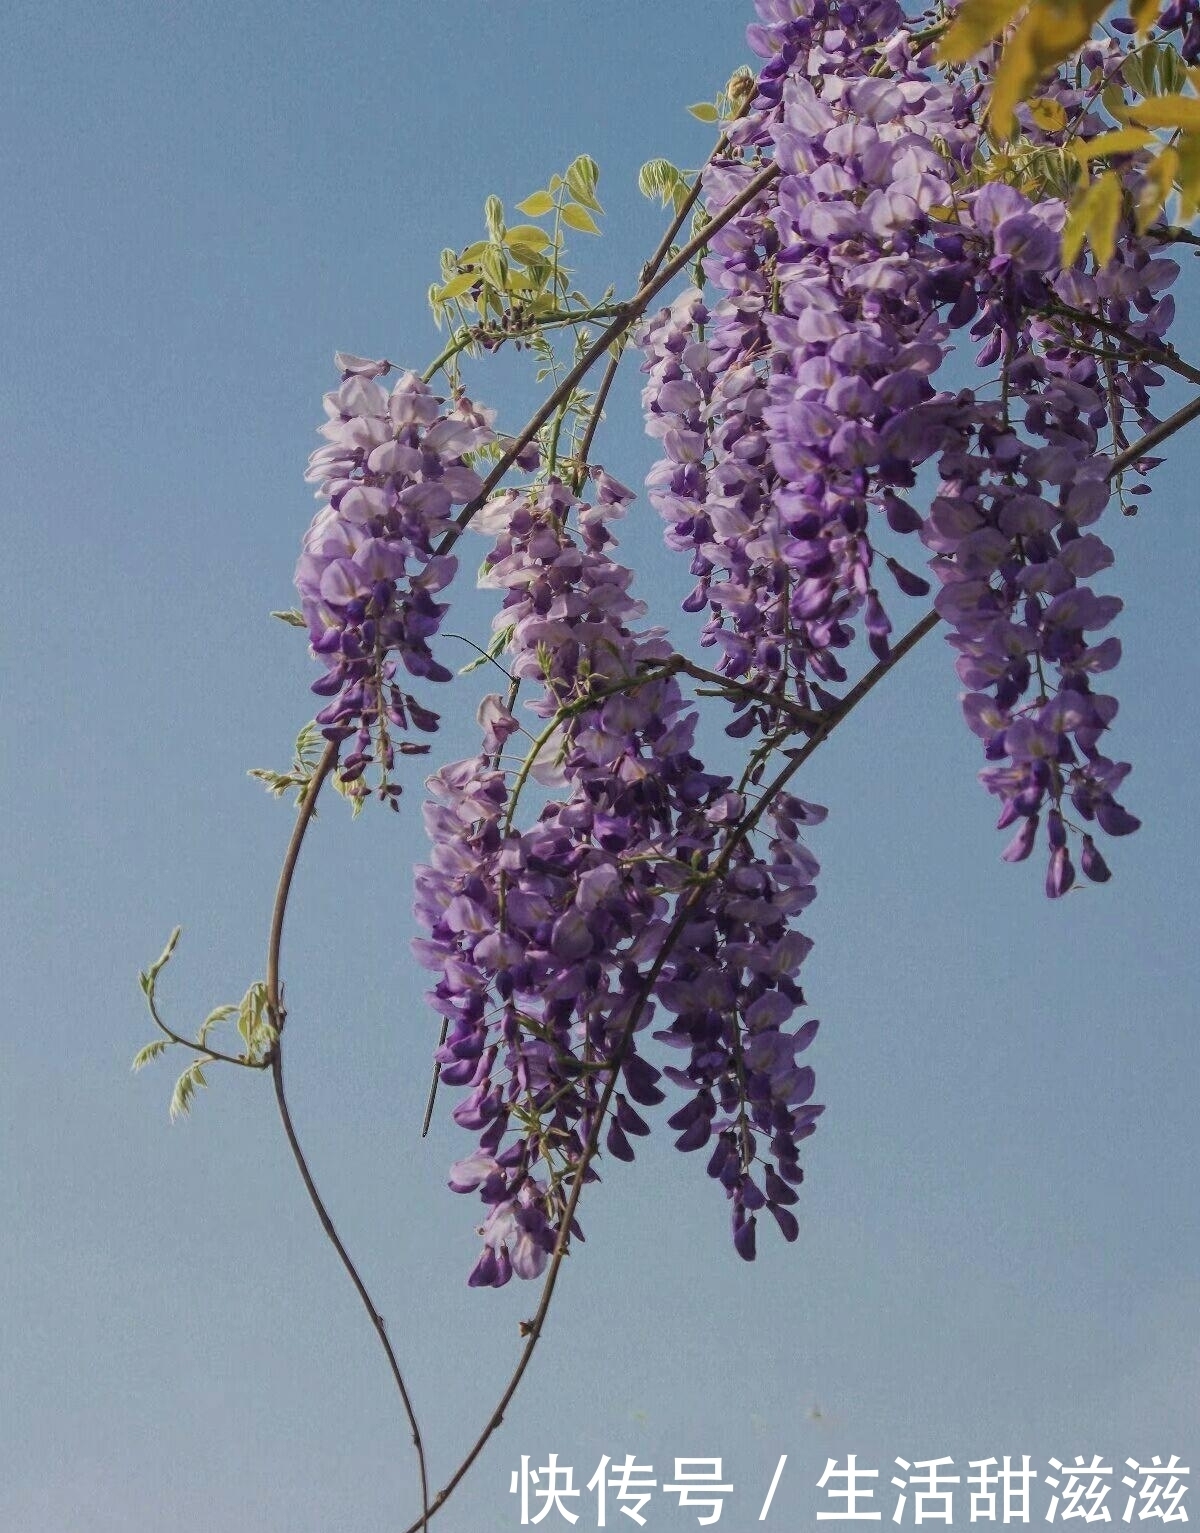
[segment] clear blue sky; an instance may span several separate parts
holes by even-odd
[[[177,921],[186,931],[163,991],[170,1016],[186,1025],[261,974],[268,908],[291,817],[244,777],[249,765],[282,765],[310,706],[304,639],[265,615],[291,602],[290,571],[313,505],[302,476],[337,347],[423,366],[437,343],[423,301],[441,246],[475,239],[488,192],[514,203],[583,150],[600,161],[607,234],[581,265],[589,285],[628,284],[661,227],[633,180],[651,154],[699,162],[709,133],[684,113],[742,62],[749,3],[511,0],[173,5],[10,0],[5,22],[0,280],[10,588],[4,652],[6,1042],[0,1084],[0,1525],[25,1533],[307,1533],[396,1529],[417,1506],[411,1454],[380,1357],[288,1162],[265,1079],[220,1074],[188,1123],[168,1127],[169,1068],[127,1071],[148,1030],[135,977]],[[722,1456],[735,1491],[720,1526],[751,1526],[779,1454],[790,1455],[768,1528],[811,1524],[824,1459],[852,1452],[889,1475],[894,1457],[1050,1456],[1200,1454],[1196,1151],[1196,523],[1194,426],[1135,519],[1112,524],[1122,594],[1119,749],[1136,763],[1127,800],[1146,828],[1113,849],[1114,882],[1049,906],[1034,867],[1005,868],[945,644],[929,639],[815,759],[804,791],[832,808],[812,842],[824,866],[805,987],[824,1025],[813,1059],[828,1112],[810,1145],[797,1246],[766,1239],[754,1268],[733,1256],[723,1199],[667,1137],[588,1195],[586,1245],[571,1259],[542,1349],[503,1430],[437,1525],[449,1533],[488,1533],[518,1525],[507,1481],[521,1454],[557,1453],[586,1481],[601,1455],[633,1453],[669,1480],[674,1456]],[[506,1377],[534,1291],[468,1292],[472,1209],[443,1185],[468,1137],[443,1120],[424,1145],[416,1137],[435,1026],[409,956],[409,864],[422,850],[416,781],[401,819],[323,812],[296,890],[286,948],[293,1106],[316,1173],[408,1365],[439,1485]],[[599,456],[634,485],[650,465],[631,379],[616,399]],[[639,501],[624,546],[665,616],[679,575],[660,551],[657,516]],[[530,391],[506,365],[478,387],[511,429],[527,416]],[[1180,286],[1181,348],[1200,357],[1192,272]],[[473,701],[464,700],[447,748],[467,754]],[[696,1526],[658,1498],[652,1527]]]

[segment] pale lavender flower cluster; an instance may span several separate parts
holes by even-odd
[[[1097,520],[1109,497],[1105,460],[1096,456],[1095,428],[1088,424],[1088,406],[1094,414],[1100,396],[1086,385],[1047,374],[1032,352],[1014,366],[1026,393],[1026,430],[1034,399],[1041,444],[1024,442],[996,406],[971,406],[972,448],[944,452],[940,464],[942,480],[921,537],[934,552],[933,569],[943,584],[934,604],[951,629],[950,641],[959,652],[957,672],[969,690],[962,701],[968,725],[983,739],[989,763],[980,779],[1002,801],[1001,828],[1020,822],[1004,858],[1021,861],[1031,852],[1043,810],[1051,856],[1045,890],[1053,898],[1067,891],[1074,879],[1062,813],[1067,794],[1082,818],[1117,836],[1138,826],[1112,796],[1130,768],[1101,754],[1100,741],[1117,708],[1115,699],[1092,691],[1093,678],[1114,667],[1121,653],[1117,638],[1095,639],[1121,609],[1119,598],[1097,595],[1084,581],[1112,563],[1112,553],[1097,535],[1083,530]],[[1083,834],[1082,867],[1087,876],[1103,882],[1109,873],[1089,834]]]
[[[394,753],[425,749],[405,742],[393,746],[389,728],[433,730],[438,719],[396,681],[400,664],[410,675],[432,681],[447,681],[452,673],[433,657],[429,644],[447,608],[434,597],[452,580],[457,560],[434,552],[437,540],[452,527],[451,507],[469,502],[481,491],[481,481],[464,457],[493,439],[489,415],[462,398],[451,410],[413,373],[404,372],[390,392],[379,382],[392,364],[338,354],[341,386],[325,396],[325,445],[312,454],[307,477],[325,503],[306,534],[295,576],[313,651],[327,669],[312,690],[332,700],[317,716],[326,739],[355,742],[339,763],[342,782],[356,783],[375,756],[385,776],[381,793],[394,805],[400,789],[388,780]]]
[[[693,288],[642,327],[647,428],[664,450],[648,481],[671,548],[690,552],[697,583],[683,607],[708,614],[700,642],[720,649],[719,669],[766,692],[793,688],[801,703],[831,707],[858,620],[876,657],[887,658],[892,628],[873,571],[883,561],[904,594],[925,594],[929,583],[874,547],[881,517],[894,533],[921,532],[943,588],[935,605],[952,626],[971,726],[985,738],[985,784],[1002,799],[1001,826],[1023,821],[1006,858],[1027,856],[1045,810],[1052,897],[1073,882],[1061,804],[1066,793],[1082,819],[1118,835],[1138,825],[1113,797],[1129,767],[1100,753],[1116,702],[1091,692],[1089,678],[1117,663],[1119,641],[1085,638],[1109,624],[1121,604],[1080,584],[1112,561],[1107,547],[1087,527],[1107,504],[1109,471],[1099,432],[1109,426],[1117,449],[1154,423],[1148,392],[1164,380],[1138,345],[1160,343],[1173,312],[1162,292],[1178,270],[1130,229],[1120,257],[1101,272],[1059,269],[1063,203],[1030,200],[1004,184],[965,195],[953,188],[979,145],[975,93],[931,76],[898,8],[760,0],[750,42],[767,59],[750,112],[730,129],[731,157],[706,171],[706,207],[717,213],[770,156],[781,175],[714,237],[704,270],[714,296]],[[937,393],[932,382],[963,326],[979,341],[978,366],[1001,365],[1000,387]],[[1128,337],[1119,373],[1103,377],[1080,312]],[[905,499],[925,462],[935,460],[941,482],[929,517]],[[771,709],[747,698],[731,733],[776,727]],[[1084,872],[1100,880],[1109,873],[1089,834],[1081,828]],[[1104,129],[1078,90],[1071,99],[1086,137]]]
[[[946,415],[939,488],[921,537],[935,555],[932,566],[943,587],[934,605],[951,627],[959,675],[970,689],[962,701],[968,724],[982,738],[989,763],[980,779],[1001,801],[1000,828],[1018,827],[1003,856],[1017,862],[1031,854],[1043,814],[1049,855],[1045,892],[1056,899],[1075,883],[1064,810],[1114,836],[1129,833],[1140,824],[1114,797],[1131,768],[1104,755],[1101,742],[1118,709],[1115,698],[1093,691],[1094,679],[1117,665],[1121,650],[1116,637],[1097,638],[1121,610],[1119,598],[1098,594],[1085,582],[1112,564],[1112,550],[1090,529],[1110,501],[1110,460],[1101,454],[1100,431],[1109,425],[1123,444],[1125,416],[1132,414],[1143,431],[1153,424],[1148,392],[1163,379],[1135,350],[1141,341],[1159,341],[1173,314],[1171,299],[1156,296],[1176,277],[1179,268],[1136,243],[1098,274],[1058,269],[1057,234],[1063,211],[1052,204],[1033,209],[1013,188],[993,184],[974,196],[965,220],[991,258],[975,284],[981,311],[972,333],[984,339],[983,362],[1005,359],[1003,398],[990,403],[964,393]],[[1109,377],[1055,320],[1055,299],[1127,330],[1136,354]],[[1083,874],[1102,883],[1110,872],[1090,832],[1078,824]]]
[[[601,472],[598,505],[585,508],[555,479],[532,498],[512,493],[486,507],[479,524],[502,532],[485,564],[484,583],[506,592],[496,628],[510,632],[505,656],[515,679],[541,686],[531,712],[542,722],[519,765],[504,766],[506,750],[523,731],[501,696],[483,703],[484,754],[436,773],[425,815],[434,850],[417,879],[418,957],[440,975],[430,998],[449,1026],[439,1058],[445,1082],[471,1088],[452,1115],[479,1136],[479,1150],[454,1168],[452,1188],[479,1194],[487,1210],[472,1285],[495,1286],[543,1271],[609,1080],[619,1079],[602,1141],[611,1157],[633,1159],[631,1139],[650,1131],[639,1110],[663,1101],[660,1068],[647,1057],[646,1032],[659,1005],[674,1019],[653,1038],[680,1051],[680,1063],[665,1072],[689,1097],[670,1120],[680,1149],[697,1150],[717,1138],[708,1168],[732,1201],[735,1242],[743,1257],[754,1256],[754,1210],[769,1207],[788,1240],[797,1234],[793,1185],[802,1179],[796,1148],[816,1124],[812,1071],[796,1063],[817,1025],[788,1026],[803,997],[794,978],[810,945],[788,923],[812,899],[816,867],[797,830],[823,813],[792,799],[777,808],[768,856],[761,859],[737,828],[749,806],[727,778],[708,773],[694,754],[695,712],[681,694],[671,651],[658,632],[633,628],[644,608],[629,595],[630,571],[612,560],[609,521],[629,495]],[[556,794],[523,830],[516,813],[533,780]]]
[[[937,310],[962,284],[929,212],[951,200],[949,154],[966,160],[975,135],[964,93],[902,67],[887,81],[874,76],[876,37],[860,13],[855,26],[814,28],[825,17],[818,6],[800,18],[793,7],[759,6],[783,28],[751,41],[771,55],[753,111],[729,133],[737,152],[768,151],[782,168],[781,178],[715,236],[704,270],[718,296],[710,305],[694,289],[644,327],[647,426],[663,442],[664,456],[650,476],[651,499],[669,522],[668,545],[691,549],[698,582],[684,608],[711,612],[701,642],[721,648],[720,670],[763,687],[793,683],[801,703],[833,701],[825,685],[847,679],[837,654],[852,642],[859,615],[874,653],[886,657],[891,626],[876,581],[871,515],[883,510],[895,531],[912,532],[921,520],[895,493],[914,484],[916,467],[928,454],[926,413],[951,324]],[[732,158],[706,171],[707,206],[716,213],[754,172],[753,160]],[[928,582],[889,557],[885,567],[905,594],[925,594]],[[870,16],[895,22],[895,8],[874,7]],[[807,75],[821,76],[820,95]]]

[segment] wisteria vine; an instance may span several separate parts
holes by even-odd
[[[1130,767],[1108,753],[1117,700],[1099,687],[1120,660],[1119,599],[1091,586],[1114,560],[1096,527],[1115,497],[1132,514],[1161,442],[1200,413],[1198,404],[1160,421],[1152,406],[1167,371],[1200,382],[1170,344],[1178,230],[1141,212],[1158,161],[1119,132],[1123,74],[1138,46],[1121,26],[1085,42],[1018,119],[1017,142],[1002,152],[984,117],[996,47],[968,67],[937,63],[944,12],[911,18],[892,0],[758,0],[748,42],[763,64],[726,93],[722,137],[699,176],[677,180],[676,215],[629,301],[578,308],[558,265],[563,196],[588,225],[596,172],[581,160],[524,206],[556,209],[555,237],[487,215],[501,260],[463,255],[438,301],[476,304],[426,375],[343,353],[308,476],[320,501],[294,575],[324,703],[313,725],[325,748],[270,784],[299,789],[299,808],[272,915],[266,980],[243,1005],[241,1056],[175,1034],[157,1015],[154,965],[142,981],[165,1042],[193,1050],[192,1088],[207,1061],[271,1069],[285,1129],[310,1196],[376,1327],[407,1410],[422,1474],[422,1525],[445,1501],[498,1425],[538,1342],[563,1257],[582,1236],[578,1204],[601,1159],[630,1163],[658,1117],[727,1197],[734,1249],[752,1261],[763,1215],[795,1242],[801,1150],[823,1112],[807,1052],[819,1031],[799,979],[813,944],[796,923],[815,896],[818,864],[806,838],[827,812],[799,795],[794,779],[815,750],[919,640],[944,625],[1010,864],[1043,852],[1047,896],[1112,876],[1098,837],[1121,838],[1140,824],[1121,799]],[[430,686],[454,680],[441,635],[465,533],[490,540],[479,581],[498,604],[483,660],[509,683],[480,702],[478,754],[439,767],[427,781],[428,861],[416,870],[417,957],[434,975],[429,1001],[442,1026],[434,1081],[456,1092],[451,1117],[476,1143],[452,1168],[449,1187],[480,1209],[472,1288],[541,1277],[543,1294],[508,1389],[458,1470],[431,1500],[417,1420],[384,1325],[314,1186],[283,1088],[281,934],[299,854],[323,784],[400,809],[402,759],[427,752],[439,724]],[[705,666],[645,618],[613,530],[636,497],[590,455],[615,372],[630,345],[641,360],[646,430],[659,448],[646,491],[695,584],[684,601]],[[512,438],[465,392],[459,365],[509,344],[545,353],[550,332],[570,331],[575,349],[546,405]],[[1072,242],[1071,178],[1095,158],[1122,187],[1111,260]],[[709,770],[697,729],[710,702],[745,753],[741,775]],[[1177,4],[1159,19],[1195,55],[1196,16]],[[934,594],[900,640],[893,614]],[[584,385],[603,357],[609,364],[594,395]],[[527,274],[506,288],[507,258]]]

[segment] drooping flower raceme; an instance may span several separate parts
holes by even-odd
[[[325,396],[327,444],[313,453],[307,476],[325,503],[306,534],[295,578],[314,653],[327,668],[312,690],[331,700],[317,717],[327,739],[355,741],[339,765],[343,782],[357,783],[376,752],[384,777],[381,793],[394,805],[400,787],[390,781],[394,749],[390,730],[435,729],[438,717],[405,690],[398,678],[399,667],[425,681],[447,681],[452,674],[432,654],[428,641],[437,631],[446,608],[434,598],[450,582],[458,563],[452,555],[437,555],[434,544],[452,527],[451,507],[468,503],[481,491],[481,481],[464,457],[493,439],[489,415],[462,398],[451,411],[414,373],[403,373],[389,393],[380,382],[392,364],[339,354],[336,360],[344,375],[340,387]],[[424,750],[402,741],[400,751]]]
[[[628,494],[602,475],[600,505],[585,508],[554,479],[533,498],[509,494],[486,511],[483,524],[504,527],[485,565],[485,582],[506,592],[496,627],[510,633],[505,655],[515,681],[540,688],[531,710],[539,725],[526,733],[499,695],[483,704],[484,753],[436,773],[425,820],[434,843],[430,866],[418,871],[419,957],[440,975],[431,998],[449,1026],[439,1057],[445,1082],[471,1088],[453,1112],[457,1123],[479,1133],[479,1151],[455,1167],[452,1188],[479,1194],[487,1210],[473,1285],[494,1285],[543,1270],[602,1104],[611,1109],[601,1143],[614,1159],[633,1159],[631,1139],[650,1130],[640,1111],[664,1099],[652,1042],[679,1051],[665,1072],[688,1096],[669,1121],[681,1150],[697,1150],[716,1140],[708,1168],[732,1201],[735,1243],[744,1257],[754,1256],[755,1210],[768,1206],[788,1239],[797,1234],[793,1187],[802,1177],[796,1149],[816,1123],[812,1071],[796,1063],[817,1025],[790,1026],[803,997],[795,978],[809,945],[789,924],[812,897],[816,865],[797,835],[821,813],[795,799],[777,807],[766,857],[738,827],[749,807],[727,778],[707,772],[694,754],[695,712],[681,696],[673,654],[658,632],[634,629],[643,607],[629,595],[630,571],[612,560],[609,521]],[[531,781],[555,795],[523,830]],[[505,752],[523,736],[526,747],[519,765],[504,766]],[[647,1030],[660,1007],[674,1019],[652,1035]]]

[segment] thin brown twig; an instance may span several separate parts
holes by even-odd
[[[356,1289],[382,1345],[407,1417],[417,1458],[421,1490],[422,1516],[416,1527],[427,1528],[429,1511],[428,1478],[423,1443],[415,1412],[383,1320],[343,1242],[318,1191],[297,1136],[286,1097],[283,1072],[282,1035],[286,1019],[280,977],[280,954],[285,916],[298,858],[324,782],[333,770],[339,754],[339,743],[329,741],[302,796],[281,870],[273,906],[268,946],[266,987],[268,1014],[276,1035],[266,1062],[270,1064],[277,1106],[290,1149],[304,1185],[324,1231]]]
[[[1157,425],[1112,461],[1107,476],[1110,480],[1134,464],[1161,443],[1200,416],[1200,395],[1194,400]]]
[[[1149,235],[1158,237],[1167,242],[1176,242],[1183,243],[1193,246],[1200,246],[1200,236],[1194,232],[1180,227],[1168,225],[1153,225],[1146,231]]]
[[[622,358],[624,346],[623,341],[610,358],[597,393],[595,402],[579,451],[579,468],[575,484],[575,494],[579,493],[586,464],[605,404],[615,380]],[[650,258],[642,268],[639,280],[643,286],[653,278],[669,252],[680,230],[699,198],[702,190],[702,169]],[[708,158],[710,165],[728,146],[727,136],[723,133]],[[706,226],[705,233],[709,232],[712,226]]]
[[[261,1069],[266,1068],[267,1061],[250,1059],[233,1055],[211,1048],[206,1045],[178,1034],[163,1021],[152,996],[147,996],[148,1006],[152,1019],[157,1027],[173,1042],[203,1056],[208,1061],[226,1063],[250,1069]]]
[[[337,742],[329,741],[303,793],[276,888],[269,933],[266,978],[268,1016],[280,1037],[287,1017],[282,1002],[282,988],[280,980],[280,952],[287,905],[298,859],[308,828],[315,813],[317,799],[326,780],[336,764],[340,748]]]
[[[440,1078],[440,1062],[435,1060],[421,1128],[421,1137],[425,1138],[429,1131],[435,1106]],[[441,1024],[437,1048],[439,1052],[444,1044],[448,1033],[448,1019],[443,1016]]]
[[[740,697],[778,711],[786,715],[802,728],[809,728],[820,723],[822,716],[821,712],[798,704],[783,696],[765,692],[735,678],[727,677],[679,657],[678,670],[695,680],[707,683],[719,694],[732,698]]]
[[[418,1462],[421,1489],[422,1515],[414,1525],[415,1529],[427,1529],[430,1512],[427,1471],[422,1438],[412,1402],[382,1317],[378,1311],[353,1261],[345,1248],[314,1182],[294,1127],[284,1089],[282,1053],[277,1043],[270,1058],[277,1105],[287,1139],[304,1185],[324,1231],[356,1289],[384,1351],[407,1417]]]
[[[580,494],[586,474],[588,458],[608,396],[614,383],[623,355],[623,345],[619,344],[610,357],[596,395],[585,432],[579,448],[573,487],[575,495]]]
[[[1059,318],[1067,320],[1081,328],[1092,328],[1125,343],[1134,355],[1125,360],[1134,360],[1138,354],[1174,372],[1192,383],[1200,384],[1200,369],[1189,364],[1176,353],[1173,347],[1150,338],[1140,338],[1130,334],[1127,328],[1098,316],[1054,300],[1042,312],[1052,321]],[[1063,337],[1069,342],[1075,338],[1068,334]],[[1056,326],[1060,334],[1064,334],[1060,325]]]

